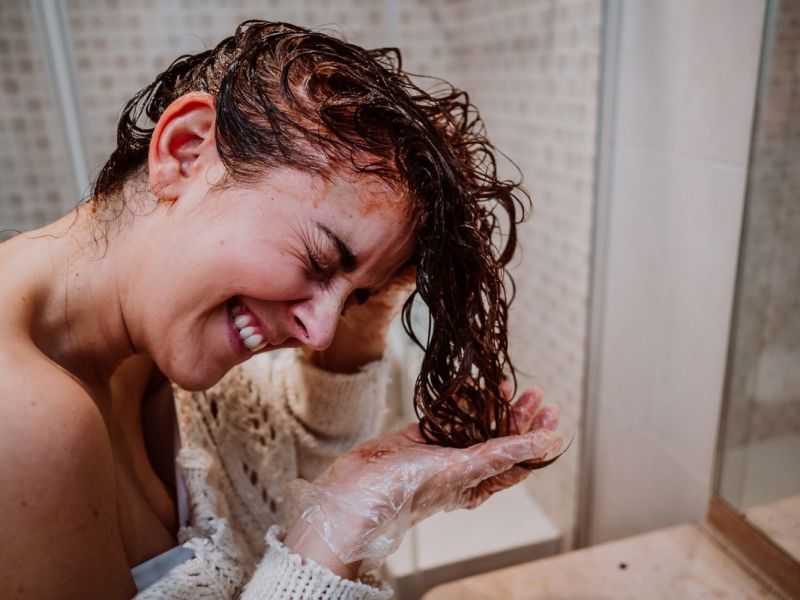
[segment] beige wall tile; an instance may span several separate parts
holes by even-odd
[[[728,4],[680,2],[622,3],[616,83],[617,100],[612,131],[608,239],[600,374],[597,408],[597,437],[589,540],[594,543],[696,518],[704,514],[710,489],[723,382],[747,171],[745,140],[749,140],[760,46],[761,12],[751,8],[732,18]],[[725,70],[723,47],[736,42],[737,76],[703,77],[703,69]],[[701,28],[689,24],[695,20],[706,24]],[[719,92],[719,102],[708,101]]]
[[[38,227],[63,214],[77,202],[64,135],[60,110],[47,62],[42,35],[29,2],[2,2],[0,6],[0,241],[7,239],[12,233],[3,234],[3,230],[28,230]]]

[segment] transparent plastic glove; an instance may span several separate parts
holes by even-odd
[[[513,407],[518,434],[495,439],[463,449],[441,447],[425,443],[416,424],[372,440],[341,456],[314,482],[297,481],[290,485],[289,492],[299,520],[307,522],[343,564],[364,561],[364,569],[376,568],[399,546],[408,528],[438,511],[476,507],[491,495],[523,480],[529,473],[529,469],[515,465],[525,462],[547,460],[558,454],[563,442],[562,436],[554,431],[560,417],[556,406],[541,406],[541,392],[530,390],[522,395]]]

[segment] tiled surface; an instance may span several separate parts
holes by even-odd
[[[753,96],[739,93],[746,85],[750,90],[755,85],[760,53],[752,50],[760,48],[765,2],[757,0],[705,0],[701,2],[683,0],[686,21],[687,40],[685,59],[680,62],[686,67],[681,94],[680,112],[683,126],[679,131],[677,151],[684,154],[719,160],[739,165],[747,161],[750,144],[750,129],[740,125],[752,123]]]
[[[795,397],[787,400],[764,402],[751,402],[748,420],[748,441],[760,441],[788,434],[800,434],[800,398]],[[793,379],[797,377],[796,362],[796,356],[791,366],[787,366],[775,379],[782,384],[781,389],[786,391],[793,390],[800,390],[800,384],[792,387],[785,384],[786,379]]]
[[[614,406],[609,406],[602,427],[598,432],[597,447],[604,449],[597,457],[596,471],[603,474],[602,485],[596,485],[592,496],[595,519],[592,523],[592,534],[596,540],[611,540],[627,536],[632,532],[641,532],[674,524],[677,513],[699,519],[704,515],[711,489],[710,482],[698,477],[675,457],[681,453],[691,455],[692,449],[684,446],[664,447],[649,430],[643,427],[638,417]]]
[[[800,488],[800,470],[797,465],[800,455],[800,434],[793,433],[752,442],[727,450],[725,461],[730,461],[740,469],[741,478],[737,489],[726,489],[730,494],[722,497],[742,511],[751,507],[798,495]]]
[[[466,0],[459,2],[432,2],[409,0],[398,3],[397,41],[404,53],[404,64],[410,71],[436,74],[467,90],[486,123],[490,140],[520,166],[534,203],[534,218],[520,229],[521,256],[512,270],[518,285],[511,317],[511,352],[519,370],[521,386],[537,385],[543,389],[547,400],[560,404],[565,420],[580,425],[592,222],[599,48],[602,3],[598,0],[562,0],[558,2],[519,0]],[[529,488],[563,530],[571,533],[575,520],[577,477],[580,443],[578,439],[568,454],[553,467],[530,479]]]
[[[753,99],[739,93],[743,86],[755,86],[759,54],[752,49],[759,47],[764,2],[747,0],[711,0],[699,3],[688,0],[672,0],[668,2],[624,2],[622,26],[626,34],[620,41],[619,88],[618,92],[619,140],[630,145],[741,164],[747,160],[751,132],[740,125],[751,120]]]
[[[711,161],[674,156],[654,151],[621,147],[616,154],[615,185],[609,237],[609,268],[607,284],[610,295],[606,305],[606,327],[602,350],[604,374],[600,389],[601,411],[596,463],[602,478],[595,490],[596,514],[594,534],[599,541],[702,516],[709,491],[726,355],[727,335],[734,286],[740,222],[734,198],[743,196],[746,170]],[[664,514],[659,496],[676,498],[665,490],[676,486],[687,488],[678,501],[670,501],[673,515]],[[622,464],[632,469],[622,488]],[[618,490],[624,489],[634,506],[620,496]],[[654,494],[656,505],[641,499]]]
[[[245,20],[255,18],[287,22],[313,27],[327,27],[341,33],[354,42],[368,46],[385,44],[386,30],[384,15],[384,3],[367,0],[351,0],[333,3],[322,0],[302,0],[294,2],[249,0],[221,3],[208,0],[144,0],[136,2],[121,2],[117,0],[67,0],[69,26],[75,53],[77,79],[83,108],[83,126],[89,149],[89,171],[93,175],[113,150],[118,116],[126,101],[137,91],[148,84],[180,54],[198,52],[212,47],[234,31],[236,25]]]
[[[11,236],[2,230],[13,229],[23,231],[37,227],[65,212],[77,202],[67,154],[59,109],[47,63],[38,24],[28,2],[0,2],[0,242]]]
[[[182,53],[203,51],[233,33],[235,25],[248,18],[279,20],[338,31],[357,43],[368,46],[386,45],[387,29],[383,2],[356,0],[339,3],[316,0],[291,2],[243,0],[221,4],[207,0],[145,0],[125,3],[118,0],[66,0],[68,36],[74,55],[80,126],[87,148],[87,171],[92,179],[114,148],[117,120],[126,101]],[[0,2],[0,196],[0,229],[8,227],[26,230],[53,220],[77,204],[62,125],[62,120],[42,47],[44,37],[27,1]]]
[[[722,600],[767,599],[778,598],[773,593],[748,575],[696,525],[683,525],[493,572],[437,587],[424,596],[424,600],[508,599],[531,600],[584,599],[599,600],[701,598],[713,598]]]
[[[797,367],[800,362],[800,313],[797,306],[800,288],[800,204],[797,200],[800,187],[800,96],[796,93],[800,82],[800,2],[775,3],[774,20],[768,30],[772,34],[760,94],[751,168],[737,317],[734,330],[730,391],[724,434],[725,450],[722,474],[722,488],[726,499],[740,509],[800,493],[800,481],[796,478],[798,449],[792,440],[800,439],[800,377]]]
[[[610,144],[610,207],[598,394],[596,401],[597,423],[589,540],[598,543],[703,516],[710,491],[738,254],[738,246],[747,174],[747,153],[755,95],[763,2],[743,3],[735,16],[726,3],[669,2],[621,3],[618,63],[616,67],[614,116]],[[716,72],[730,70],[730,56],[736,56],[735,78]],[[714,28],[705,36],[694,20]]]
[[[655,392],[647,425],[664,447],[672,450],[673,457],[700,480],[709,481],[712,471],[727,355],[728,335],[735,286],[737,257],[741,227],[743,192],[746,185],[746,171],[744,167],[703,159],[676,157],[674,161],[674,193],[669,199],[662,262],[649,265],[660,274],[665,310],[659,321],[662,346],[654,381]]]
[[[668,2],[623,3],[621,17],[617,71],[616,106],[617,122],[614,136],[619,143],[635,147],[643,147],[662,151],[675,145],[677,128],[682,115],[678,108],[685,68],[682,64],[687,35],[683,20],[691,18],[686,12],[686,0]]]

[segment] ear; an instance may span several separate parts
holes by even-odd
[[[205,92],[192,92],[176,99],[169,105],[158,120],[151,137],[148,156],[149,182],[151,188],[161,200],[175,201],[183,194],[193,176],[207,168],[213,158],[217,156],[214,138],[214,128],[216,115],[214,97]]]

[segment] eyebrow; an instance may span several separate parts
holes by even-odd
[[[351,272],[355,270],[357,266],[357,257],[349,246],[333,231],[321,223],[317,222],[316,224],[319,229],[324,232],[334,245],[338,254],[339,259],[339,263],[343,271],[347,272]]]

